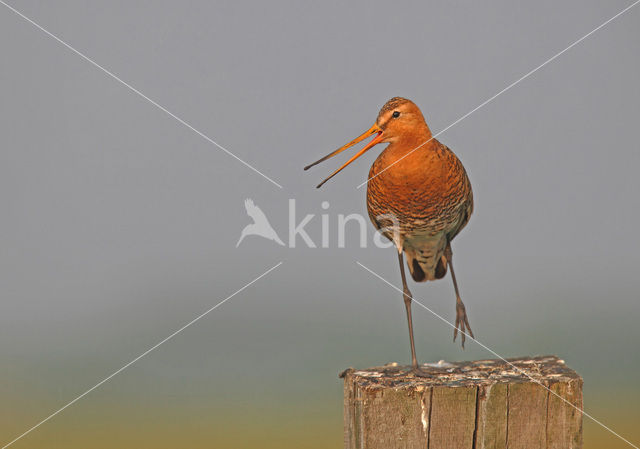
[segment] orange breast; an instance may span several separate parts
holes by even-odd
[[[380,155],[371,167],[367,191],[367,203],[369,215],[376,228],[392,226],[392,222],[387,217],[389,213],[397,219],[403,238],[409,238],[413,235],[430,236],[446,235],[450,241],[466,225],[473,208],[473,201],[471,185],[463,165],[451,150],[433,138],[429,143],[407,155],[415,146],[409,145],[390,144]],[[401,157],[406,155],[403,159],[396,163]]]

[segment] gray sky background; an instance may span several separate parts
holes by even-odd
[[[12,1],[13,6],[284,186],[279,189],[0,5],[0,207],[3,213],[0,235],[0,442],[8,441],[279,261],[281,267],[14,446],[85,447],[90,435],[102,435],[100,448],[156,438],[171,447],[172,438],[192,443],[233,440],[238,447],[252,447],[252,437],[283,447],[294,441],[339,443],[341,438],[341,387],[336,373],[349,366],[366,366],[410,359],[401,295],[357,266],[356,259],[398,285],[400,281],[394,250],[360,249],[354,236],[344,250],[336,247],[337,214],[366,213],[364,189],[357,189],[381,148],[374,149],[318,191],[314,186],[343,161],[335,159],[304,173],[301,168],[368,129],[387,98],[405,95],[420,106],[433,132],[440,130],[630,4],[622,1],[450,2],[154,2]],[[472,181],[477,207],[469,225],[454,242],[456,269],[472,327],[478,339],[505,357],[555,352],[584,376],[586,408],[612,427],[640,434],[599,400],[622,404],[638,392],[634,374],[640,369],[638,269],[640,265],[638,182],[640,97],[639,5],[439,137],[463,161]],[[282,238],[287,236],[288,198],[297,200],[298,216],[317,214],[307,230],[319,242],[321,202],[330,201],[331,249],[284,248],[253,236],[234,248],[242,229],[249,221],[242,202],[250,197],[263,209]],[[471,342],[463,353],[451,340],[453,330],[425,311],[416,310],[414,318],[420,360],[486,358],[492,356]],[[415,296],[447,319],[454,320],[454,295],[449,279],[411,287]],[[238,434],[240,423],[254,413],[265,428]],[[297,422],[295,432],[285,431],[285,422]],[[637,409],[625,416],[637,422]]]

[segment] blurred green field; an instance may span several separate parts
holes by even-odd
[[[313,449],[342,447],[342,418],[340,380],[335,378],[335,388],[326,394],[311,393],[309,397],[275,398],[267,392],[263,395],[248,395],[236,390],[236,400],[226,399],[217,400],[214,391],[189,394],[185,397],[157,394],[155,398],[129,391],[126,396],[108,387],[85,398],[12,446],[16,448],[38,448],[63,449],[86,448],[174,448],[178,447],[201,448],[300,448]],[[585,389],[586,411],[635,444],[640,440],[637,403],[640,398],[638,391],[615,389]],[[14,398],[16,407],[9,411],[5,406],[0,419],[0,433],[5,443],[35,423],[48,410],[54,410],[59,403],[52,397],[26,397]],[[627,449],[628,445],[586,417],[584,423],[584,449],[614,448]]]

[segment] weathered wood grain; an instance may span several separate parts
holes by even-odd
[[[538,384],[532,382],[528,383],[513,383],[508,385],[507,444],[508,449],[521,449],[542,448],[546,447],[547,419],[547,407],[548,391]]]
[[[506,449],[507,425],[507,383],[493,383],[491,384],[478,386],[478,401],[476,425],[476,449]]]
[[[547,449],[574,449],[582,447],[582,414],[579,410],[583,410],[582,389],[582,379],[572,379],[567,382],[556,382],[550,385],[550,391],[556,394],[549,394],[548,413],[548,421],[555,424],[548,427],[547,436]],[[575,408],[567,405],[565,400],[575,406]]]
[[[407,368],[394,364],[362,370],[348,369],[340,375],[344,378],[344,443],[346,449],[516,449],[520,448],[579,449],[582,445],[582,378],[555,356],[529,357],[505,361],[497,360],[428,364],[421,366],[431,377],[417,377]]]
[[[430,447],[473,449],[473,443],[475,424],[477,388],[472,386],[449,387],[445,386],[433,386],[431,417],[431,427],[428,436]]]

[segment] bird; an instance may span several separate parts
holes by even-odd
[[[236,249],[247,235],[257,235],[276,242],[283,247],[284,244],[270,224],[265,214],[259,207],[255,205],[252,199],[247,198],[244,203],[247,214],[253,221],[253,223],[249,224],[242,230],[241,235],[236,245]]]
[[[367,138],[376,135],[373,139],[317,186],[319,188],[359,157],[377,144],[388,143],[386,147],[376,158],[369,171],[366,200],[369,218],[376,229],[392,242],[397,251],[411,348],[411,367],[413,371],[420,373],[416,355],[411,311],[412,295],[407,284],[404,265],[404,255],[411,276],[416,283],[441,279],[450,271],[456,297],[456,317],[453,342],[460,331],[462,349],[465,342],[465,335],[475,338],[469,324],[465,306],[460,295],[452,261],[453,257],[451,242],[468,223],[474,207],[472,187],[465,168],[453,151],[433,137],[421,111],[415,103],[403,97],[393,97],[382,106],[372,127],[355,139],[304,168],[306,170],[340,153]]]

